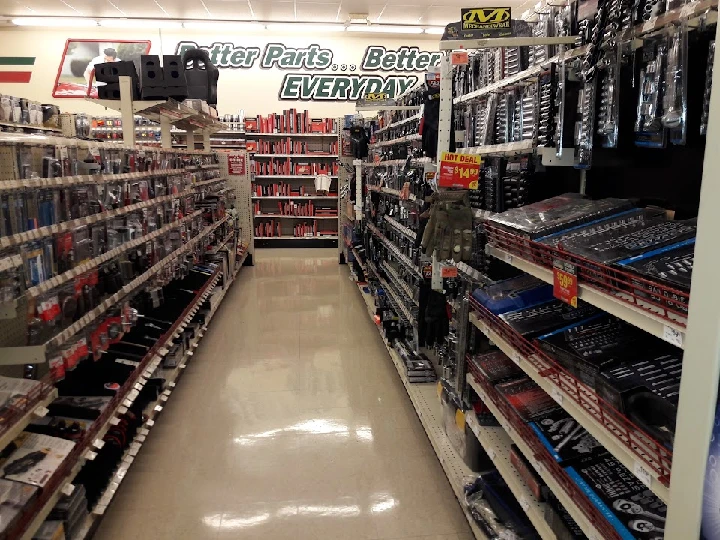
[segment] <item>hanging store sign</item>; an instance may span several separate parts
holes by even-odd
[[[447,24],[442,40],[483,39],[489,38],[508,37],[513,35],[512,26],[511,7],[478,7],[461,9],[461,18],[459,22]]]
[[[560,300],[569,304],[573,307],[577,308],[578,296],[577,271],[575,265],[561,260],[555,259],[553,262],[553,295]]]
[[[481,159],[479,155],[462,154],[449,152],[442,152],[440,162],[438,183],[439,187],[448,187],[468,189],[478,189],[479,175],[480,171]]]
[[[228,156],[228,167],[230,175],[237,175],[241,176],[246,174],[246,158],[245,154],[241,153],[230,153]]]

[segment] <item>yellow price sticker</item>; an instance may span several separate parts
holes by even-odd
[[[466,419],[464,411],[457,409],[456,412],[455,417],[455,421],[458,428],[463,431],[465,430]]]

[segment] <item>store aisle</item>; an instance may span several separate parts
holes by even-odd
[[[347,278],[347,268],[337,264],[337,250],[258,250],[255,267],[245,267],[211,323],[210,328],[115,497],[95,537],[100,540],[131,539],[255,539],[332,540],[379,539],[470,540],[469,527],[354,283]]]

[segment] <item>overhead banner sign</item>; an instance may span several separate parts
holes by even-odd
[[[462,8],[460,22],[447,24],[442,40],[483,39],[490,38],[509,37],[513,36],[513,24],[510,7],[478,7],[474,8]]]
[[[305,72],[285,74],[277,94],[280,100],[301,101],[356,101],[368,94],[385,93],[392,100],[417,85],[420,76],[411,73],[423,72],[439,64],[441,52],[421,51],[418,47],[403,46],[397,49],[390,49],[377,45],[367,46],[359,63],[339,62],[333,50],[314,43],[306,47],[291,47],[281,43],[269,43],[262,47],[247,47],[227,42],[216,42],[209,45],[200,44],[193,41],[181,41],[176,46],[175,53],[181,55],[188,49],[199,48],[207,51],[213,64],[220,69],[246,69],[259,68],[265,70],[298,71]],[[375,71],[398,74],[396,75],[366,74]]]

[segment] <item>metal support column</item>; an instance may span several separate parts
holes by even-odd
[[[211,151],[211,146],[210,133],[204,130],[203,135],[203,142],[204,150],[208,152]]]
[[[172,143],[171,132],[172,126],[168,117],[164,115],[160,116],[161,140],[161,144],[162,148],[172,148]]]
[[[668,512],[665,539],[699,538],[708,452],[714,423],[720,373],[720,289],[717,285],[717,275],[720,268],[720,254],[717,248],[717,233],[720,229],[720,184],[716,181],[720,173],[720,153],[714,150],[720,147],[720,91],[711,94],[709,121],[704,160],[690,302],[675,437]],[[720,89],[720,55],[714,55],[713,86]],[[716,29],[716,40],[720,37]]]
[[[123,129],[123,139],[126,146],[134,147],[136,143],[134,114],[133,103],[133,94],[132,79],[127,76],[119,76],[120,94],[121,114]]]
[[[454,127],[451,123],[452,115],[452,84],[453,70],[450,61],[450,57],[447,53],[441,58],[440,69],[441,76],[440,85],[440,102],[438,126],[438,139],[437,154],[438,160],[443,152],[449,151],[450,141],[450,134]]]
[[[195,148],[195,135],[194,131],[190,130],[186,130],[186,148],[189,150],[194,150]]]
[[[467,369],[466,356],[468,336],[469,320],[469,301],[466,295],[460,303],[460,307],[456,315],[457,333],[457,341],[455,355],[456,359],[455,388],[460,396],[466,397],[466,390],[465,392]]]

